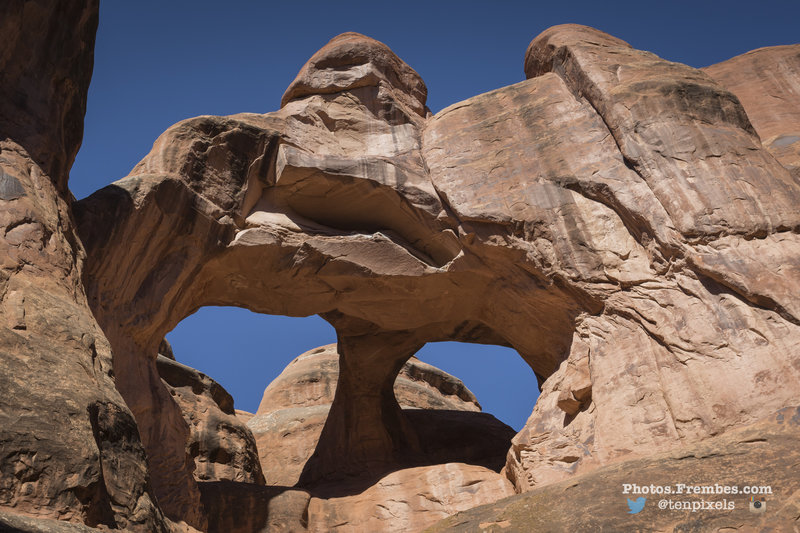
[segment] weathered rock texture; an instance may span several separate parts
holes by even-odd
[[[257,414],[246,423],[255,436],[264,473],[269,485],[292,486],[298,484],[303,468],[315,449],[333,401],[339,372],[336,345],[328,345],[310,351],[296,358],[266,389]],[[425,463],[470,462],[499,471],[514,431],[490,415],[482,413],[475,397],[459,380],[432,366],[413,358],[400,371],[394,384],[395,395],[401,408],[417,410],[407,414],[414,418],[417,429],[428,433],[425,445]],[[419,410],[441,411],[431,413]]]
[[[25,149],[29,157],[50,180],[60,196],[66,199],[69,194],[67,187],[69,172],[82,140],[87,91],[92,74],[95,34],[98,22],[98,0],[90,0],[85,2],[69,1],[52,4],[36,0],[8,0],[3,3],[0,21],[3,51],[0,57],[0,128],[5,138],[11,138]]]
[[[0,241],[0,507],[0,529],[19,531],[63,531],[87,529],[67,522],[145,532],[168,530],[150,486],[144,452],[133,416],[115,387],[110,346],[89,308],[81,281],[85,253],[75,234],[67,182],[69,169],[81,142],[86,95],[93,63],[94,34],[97,24],[97,1],[54,3],[12,0],[0,4]]]
[[[534,39],[525,57],[526,81],[472,98],[429,116],[422,79],[383,44],[355,33],[336,37],[303,67],[275,113],[193,118],[169,128],[129,176],[70,206],[66,193],[67,169],[78,147],[97,6],[15,1],[3,3],[2,103],[0,107],[0,222],[3,374],[0,506],[13,512],[128,529],[160,530],[170,518],[204,528],[203,498],[228,482],[208,482],[200,492],[187,446],[192,437],[183,413],[156,372],[160,340],[181,320],[203,305],[235,305],[258,312],[299,316],[320,314],[337,329],[340,376],[316,449],[303,468],[299,481],[312,491],[349,476],[382,477],[368,491],[378,492],[430,455],[430,435],[416,410],[402,410],[393,386],[403,366],[425,342],[448,340],[497,344],[514,347],[538,376],[543,392],[524,430],[515,437],[504,471],[519,492],[527,491],[620,462],[702,445],[800,400],[800,184],[796,155],[796,47],[758,51],[702,71],[666,61],[594,29],[572,25],[553,27]],[[756,65],[774,60],[776,75]],[[71,232],[74,214],[80,241]]]
[[[606,174],[603,164],[594,166],[590,183],[570,186],[583,197],[612,208],[618,216],[615,226],[637,240],[631,251],[615,250],[627,266],[642,265],[632,277],[618,278],[618,288],[603,287],[608,281],[591,282],[592,292],[603,291],[603,312],[579,317],[568,358],[544,386],[542,395],[525,429],[517,436],[509,458],[508,473],[522,491],[594,465],[612,462],[623,456],[654,453],[718,434],[796,401],[798,390],[797,298],[783,289],[798,286],[798,181],[763,148],[737,99],[700,72],[630,48],[627,44],[594,30],[572,25],[549,29],[533,41],[526,56],[526,72],[537,85],[555,74],[567,91],[564,98],[593,110],[603,122],[596,124],[618,147],[615,158],[631,170],[613,173],[611,184],[598,183]],[[559,401],[571,395],[577,400],[586,385],[587,368],[591,383],[591,401],[582,400],[580,410],[558,408]],[[632,203],[625,199],[641,182],[648,194]],[[629,184],[621,196],[614,192],[618,178]],[[620,243],[624,234],[612,239],[608,228],[605,243]],[[637,253],[645,254],[647,260],[640,264]]]
[[[403,468],[399,465],[392,471],[342,479],[306,490],[295,488],[304,466],[314,450],[334,399],[339,369],[336,345],[327,345],[310,351],[296,358],[266,389],[258,413],[247,423],[255,434],[268,487],[223,483],[200,483],[204,503],[209,513],[211,531],[240,532],[265,530],[274,531],[354,532],[369,531],[418,531],[453,513],[497,500],[515,493],[511,484],[500,472],[514,431],[491,416],[482,412],[473,394],[457,379],[432,366],[413,358],[404,365],[394,384],[396,398],[421,437],[425,456],[417,467]]]
[[[248,483],[264,484],[264,477],[262,473],[255,441],[251,432],[235,413],[233,398],[221,385],[201,372],[159,354],[157,361],[158,374],[179,406],[190,431],[188,443],[189,455],[195,461],[194,478],[199,481],[217,481],[226,480]]]
[[[455,515],[425,530],[430,533],[447,532],[460,533],[554,531],[657,531],[708,532],[797,531],[800,518],[800,480],[795,473],[800,454],[796,444],[800,431],[800,407],[788,407],[750,425],[681,449],[599,468],[595,471]],[[638,514],[630,514],[627,499],[637,499],[639,495],[621,493],[625,483],[642,486],[667,486],[677,491],[677,484],[702,487],[699,494],[663,495],[646,494],[645,508]],[[751,514],[749,496],[742,493],[745,487],[769,487],[773,493],[764,495],[766,509],[763,514]],[[659,509],[660,500],[672,501],[674,506],[685,502],[698,507],[694,510]],[[717,485],[737,488],[740,494],[715,493]],[[725,508],[701,509],[702,501]]]
[[[709,75],[739,98],[751,122],[761,139],[764,147],[784,166],[796,175],[800,177],[800,44],[758,49],[703,69]]]
[[[423,81],[380,43],[352,33],[334,39],[305,65],[275,113],[196,118],[174,125],[157,140],[151,153],[126,177],[76,205],[76,212],[91,262],[84,278],[92,307],[114,350],[120,390],[136,415],[152,463],[172,465],[171,479],[182,470],[176,450],[186,435],[168,435],[148,412],[163,408],[164,394],[142,386],[163,335],[201,305],[239,305],[258,312],[297,315],[321,314],[337,328],[340,371],[335,395],[314,453],[306,463],[299,482],[308,488],[334,479],[417,464],[426,454],[424,429],[401,407],[392,385],[406,361],[427,341],[453,340],[514,346],[543,383],[541,396],[524,430],[516,436],[504,471],[521,492],[619,461],[681,448],[751,422],[800,399],[800,309],[796,295],[800,280],[800,183],[765,149],[738,98],[703,72],[659,58],[591,28],[569,25],[552,28],[533,40],[525,58],[526,81],[457,103],[432,117],[425,111]]]
[[[496,501],[515,493],[507,478],[480,466],[456,463],[444,463],[430,466],[403,469],[386,475],[362,492],[336,498],[324,493],[324,497],[312,497],[308,503],[309,531],[321,533],[330,531],[353,533],[366,531],[401,532],[419,531],[449,515],[487,503]]]

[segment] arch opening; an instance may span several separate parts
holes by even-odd
[[[532,411],[540,392],[537,379],[531,368],[515,349],[502,346],[448,341],[442,342],[428,343],[414,356],[422,361],[432,365],[458,378],[476,397],[483,412],[493,415],[499,420],[513,428],[515,432],[521,431]]]
[[[336,342],[336,333],[330,324],[317,315],[306,317],[294,317],[256,313],[244,308],[207,306],[202,308],[182,320],[166,337],[172,347],[177,361],[206,374],[220,384],[233,396],[236,409],[254,414],[258,409],[265,389],[285,368],[298,355],[318,347]]]
[[[228,409],[211,390],[206,393],[224,413],[212,416],[208,424],[191,410],[209,408],[197,405],[195,384],[191,393],[177,390],[188,383],[169,376],[171,363],[159,358],[159,373],[182,411],[190,430],[190,453],[196,464],[195,476],[200,482],[227,478],[286,487],[308,485],[301,475],[313,462],[341,380],[339,350],[359,355],[350,361],[358,367],[367,341],[376,356],[396,357],[395,353],[406,354],[379,371],[391,387],[390,399],[401,411],[399,420],[381,415],[382,426],[374,429],[396,431],[389,438],[408,446],[397,462],[394,456],[373,471],[379,473],[418,464],[470,463],[499,472],[505,462],[511,437],[522,428],[538,396],[537,376],[516,350],[502,346],[450,341],[424,344],[401,335],[358,338],[337,336],[333,326],[317,315],[303,318],[260,314],[242,307],[203,307],[183,320],[166,336],[177,362],[207,376],[233,396]],[[219,425],[226,412],[240,419]],[[310,482],[330,480],[330,472],[324,472],[321,480],[312,474]],[[345,374],[352,374],[353,369],[344,358]],[[248,447],[253,450],[249,457],[242,450]],[[334,424],[341,432],[341,419]]]

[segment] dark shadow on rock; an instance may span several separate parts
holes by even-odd
[[[324,477],[315,483],[298,483],[297,487],[309,491],[315,496],[323,498],[341,497],[360,493],[372,486],[385,476],[401,469],[450,463],[463,463],[481,466],[499,472],[505,464],[506,455],[511,445],[511,440],[517,432],[488,413],[451,410],[403,409],[403,415],[417,433],[422,450],[418,452],[399,453],[401,459],[393,464],[384,464],[367,468],[358,473],[344,472]],[[307,474],[307,469],[314,463],[308,462],[301,478]]]
[[[209,516],[208,533],[251,533],[257,531],[305,531],[308,525],[308,508],[310,496],[307,492],[289,487],[259,485],[229,481],[198,482],[202,502]]]
[[[488,413],[448,410],[433,410],[407,409],[402,412],[416,429],[427,460],[425,464],[439,464],[457,462],[479,465],[499,472],[505,464],[507,453],[511,445],[511,440],[516,433],[513,429]]]
[[[91,252],[88,248],[99,243],[104,244],[109,241],[114,225],[101,221],[105,220],[122,219],[130,215],[134,208],[134,204],[129,191],[117,185],[111,184],[95,192],[87,198],[74,202],[72,211],[76,222],[76,228],[82,242],[87,248],[87,255],[92,256]],[[114,209],[114,213],[107,213],[111,205]]]
[[[34,517],[15,513],[5,510],[0,510],[0,533],[93,533],[103,531],[108,531],[108,529],[97,529],[81,524],[62,521],[48,518]]]

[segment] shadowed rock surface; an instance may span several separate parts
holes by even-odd
[[[177,403],[189,428],[190,434],[187,444],[190,457],[195,461],[194,478],[198,481],[214,481],[227,480],[246,483],[264,484],[264,477],[262,473],[255,441],[245,422],[235,414],[233,398],[221,385],[201,372],[159,354],[157,361],[159,375]]]
[[[143,532],[168,531],[150,483],[146,458],[134,417],[115,387],[111,347],[88,306],[82,282],[85,253],[75,233],[67,184],[69,169],[81,143],[86,96],[92,70],[98,1],[53,3],[15,0],[0,3],[0,230],[0,498],[0,530],[82,531],[68,522]]]

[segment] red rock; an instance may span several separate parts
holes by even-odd
[[[686,530],[719,531],[731,530],[754,531],[762,530],[791,531],[796,525],[800,505],[798,494],[800,484],[792,466],[800,459],[795,443],[800,434],[800,409],[789,406],[764,419],[714,438],[673,451],[603,467],[595,471],[454,515],[425,530],[429,533],[479,531],[494,527],[499,531],[630,531],[641,530],[675,531]],[[650,486],[667,487],[676,492],[680,483],[705,493],[688,495],[685,488],[682,494],[623,494],[624,484],[635,484],[650,491]],[[751,514],[749,497],[742,493],[745,487],[768,487],[773,493],[765,495],[766,513]],[[631,514],[625,500],[646,497],[645,505],[641,513]],[[673,508],[684,503],[697,506],[697,510]],[[725,508],[701,509],[702,501]],[[737,490],[739,494],[716,493],[718,485],[722,490]]]
[[[269,485],[292,486],[297,484],[304,467],[314,451],[334,399],[339,372],[339,356],[335,345],[327,345],[310,351],[296,358],[286,368],[265,390],[258,413],[246,423],[255,436],[265,477]],[[472,393],[457,379],[432,366],[413,358],[403,366],[394,383],[394,395],[402,409],[461,411],[476,413],[480,411],[480,406]],[[471,424],[473,435],[467,437],[474,449],[468,450],[468,442],[454,443],[439,447],[446,449],[452,459],[469,460],[495,466],[498,470],[504,461],[493,456],[499,452],[503,457],[507,448],[503,441],[514,435],[512,430],[489,415],[462,418],[465,425]],[[440,436],[429,442],[429,448],[433,448],[444,439]],[[419,425],[426,424],[421,412],[414,412]],[[438,424],[448,424],[444,418],[438,417]],[[456,433],[456,427],[451,423],[451,429]]]
[[[259,530],[266,524],[269,530],[348,531],[417,531],[455,512],[493,501],[513,494],[513,488],[506,478],[499,473],[513,430],[481,411],[473,394],[457,379],[414,358],[405,364],[394,383],[394,395],[411,419],[425,445],[424,466],[405,468],[397,464],[392,472],[372,472],[365,477],[351,478],[302,490],[295,488],[303,468],[314,450],[333,401],[339,372],[336,345],[328,345],[310,351],[296,358],[266,389],[258,413],[247,423],[255,434],[269,488],[261,489],[251,485],[237,488],[227,484],[200,483],[205,505],[209,510],[211,531],[241,532]],[[253,508],[242,518],[241,507]],[[225,494],[236,490],[236,498]]]
[[[98,23],[98,0],[83,2],[68,2],[52,5],[30,0],[7,0],[0,10],[0,33],[4,52],[0,58],[0,128],[6,140],[13,131],[12,139],[23,148],[40,169],[53,183],[58,194],[67,201],[70,195],[67,186],[69,171],[81,144],[87,93],[93,66],[95,35]]]
[[[701,69],[738,97],[766,149],[785,167],[800,179],[800,92],[797,88],[800,81],[800,44],[757,49],[718,64]]]
[[[178,405],[189,428],[189,438],[187,444],[190,457],[195,461],[194,478],[199,481],[219,481],[226,480],[247,483],[264,484],[264,479],[260,465],[255,441],[251,432],[235,412],[233,398],[221,385],[201,372],[159,355],[157,365],[159,374]]]
[[[95,526],[145,532],[167,532],[168,527],[149,482],[145,452],[132,414],[115,387],[111,347],[89,308],[82,285],[85,253],[76,235],[67,187],[69,169],[80,145],[91,68],[98,7],[97,1],[53,3],[13,0],[0,4],[0,168],[0,402],[0,529],[7,531],[85,531]]]
[[[760,148],[759,140],[738,99],[703,72],[684,65],[663,60],[651,53],[635,50],[626,43],[594,29],[576,25],[561,25],[546,30],[531,43],[525,57],[525,72],[529,78],[556,71],[575,95],[584,97],[597,111],[607,125],[623,156],[648,185],[670,215],[677,229],[687,237],[728,233],[755,235],[799,226],[800,215],[795,207],[798,200],[798,182]]]
[[[193,118],[169,129],[130,176],[76,206],[92,269],[87,291],[119,357],[136,369],[181,318],[204,304],[243,305],[260,312],[299,315],[320,313],[337,328],[342,368],[337,391],[313,456],[304,464],[303,483],[310,484],[413,462],[424,454],[423,429],[399,406],[391,385],[404,362],[427,341],[455,340],[513,345],[541,379],[543,392],[525,429],[514,440],[505,471],[518,490],[527,490],[630,457],[667,450],[718,435],[798,399],[797,322],[793,300],[799,189],[794,179],[761,145],[737,99],[702,72],[663,60],[589,28],[555,27],[533,41],[526,60],[530,80],[461,102],[424,121],[403,103],[408,86],[387,75],[378,85],[397,84],[382,92],[371,86],[296,96],[275,114]],[[787,265],[787,277],[752,256],[750,249]],[[310,414],[305,429],[317,436],[323,413]],[[329,83],[310,63],[300,76]],[[380,114],[380,101],[397,103],[398,114]],[[148,403],[134,395],[128,402],[140,413]],[[331,46],[348,66],[347,47]],[[395,61],[375,62],[402,72]]]
[[[349,91],[363,87],[374,87],[381,91],[390,91],[397,100],[424,118],[426,111],[427,88],[418,74],[394,54],[385,44],[355,32],[339,34],[309,59],[282,97],[281,108],[290,101],[311,95],[334,94]]]
[[[702,71],[660,59],[594,29],[572,25],[552,28],[533,40],[526,56],[527,81],[468,99],[430,118],[420,77],[381,43],[353,33],[336,38],[306,63],[275,113],[193,118],[169,128],[129,176],[71,206],[64,189],[87,78],[87,25],[95,11],[44,11],[43,24],[66,20],[80,32],[53,31],[63,60],[46,67],[27,126],[14,130],[20,108],[12,98],[0,107],[0,190],[2,330],[4,398],[0,439],[11,451],[0,465],[0,506],[21,513],[135,530],[165,530],[171,519],[204,528],[209,508],[211,530],[332,528],[341,519],[354,531],[373,527],[386,517],[375,506],[396,482],[410,493],[385,509],[404,514],[399,527],[420,528],[426,511],[435,517],[476,503],[462,494],[476,480],[478,499],[493,499],[510,488],[495,472],[497,442],[470,437],[470,429],[494,427],[483,413],[403,408],[395,384],[404,364],[427,342],[452,340],[512,346],[539,377],[542,393],[524,429],[514,437],[503,471],[517,491],[558,491],[573,479],[594,479],[626,463],[658,470],[678,450],[730,444],[742,428],[800,400],[800,312],[796,297],[800,275],[800,186],[792,153],[794,115],[772,103],[752,104],[756,94],[788,94],[783,80],[795,80],[792,51],[759,52],[786,66],[777,82],[765,80],[748,56],[731,61],[754,75],[751,85],[733,82],[730,65]],[[166,332],[204,305],[234,305],[265,313],[301,316],[320,314],[337,329],[338,383],[308,388],[331,405],[323,424],[324,403],[304,405],[303,439],[319,439],[312,455],[304,440],[287,454],[286,484],[297,478],[307,492],[220,481],[196,483],[186,445],[192,437],[181,410],[157,374],[156,357]],[[36,77],[11,62],[3,90],[15,92]],[[264,410],[288,400],[302,387],[271,392]],[[779,479],[789,468],[776,459],[759,471]],[[440,378],[414,384],[415,393],[454,384]],[[53,91],[62,68],[77,84]],[[41,42],[30,57],[47,57],[53,43]],[[210,407],[211,387],[190,400]],[[22,44],[30,38],[9,31],[4,38]],[[255,511],[248,517],[231,516],[238,507]],[[453,465],[467,458],[483,470]],[[274,428],[294,421],[276,416]],[[19,1],[6,9],[19,16]]]

